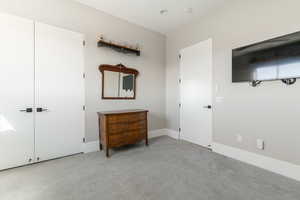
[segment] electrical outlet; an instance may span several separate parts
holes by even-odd
[[[261,150],[264,150],[265,148],[265,144],[264,140],[260,139],[257,139],[257,148]]]
[[[242,136],[238,134],[239,135],[236,135],[237,142],[242,143],[243,139],[243,137]]]

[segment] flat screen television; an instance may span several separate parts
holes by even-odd
[[[245,82],[262,81],[279,80],[296,78],[300,78],[300,31],[295,33],[291,34],[254,44],[247,46],[239,48],[233,50],[232,55],[232,82]]]

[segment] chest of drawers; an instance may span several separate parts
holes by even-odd
[[[99,132],[100,150],[102,150],[104,146],[106,152],[106,156],[109,157],[109,149],[111,148],[120,147],[125,145],[134,144],[145,140],[147,146],[148,144],[148,131],[147,116],[148,110],[124,110],[121,111],[98,112]]]

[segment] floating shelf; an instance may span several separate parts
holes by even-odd
[[[115,44],[101,40],[99,40],[98,43],[98,47],[107,47],[112,49],[118,52],[124,53],[127,54],[137,54],[135,55],[140,56],[140,50],[131,48],[124,46],[116,44]]]

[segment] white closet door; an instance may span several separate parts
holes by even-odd
[[[34,159],[34,117],[32,112],[25,112],[26,108],[33,108],[34,98],[34,25],[33,21],[0,13],[0,25],[1,29],[0,34],[0,170],[23,165],[30,163],[30,159]]]
[[[35,77],[36,95],[35,99],[37,109],[42,108],[43,112],[36,112],[36,131],[35,144],[37,161],[46,160],[65,156],[80,153],[83,141],[84,133],[84,113],[83,109],[84,101],[84,86],[83,73],[84,69],[83,48],[83,35],[63,29],[40,23],[36,23],[35,28],[35,38],[36,56]]]

